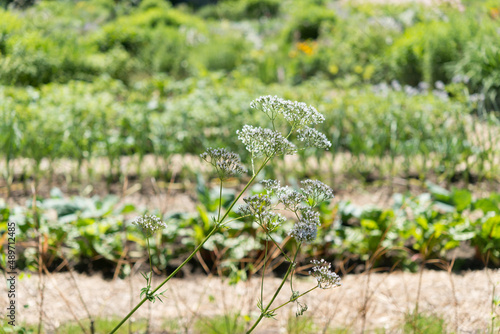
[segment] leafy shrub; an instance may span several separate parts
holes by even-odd
[[[118,46],[125,48],[123,49],[135,55],[147,41],[147,33],[144,31],[124,22],[121,23],[113,22],[106,25],[92,37],[92,41],[98,45],[100,51],[104,52],[112,49]]]
[[[202,17],[207,18],[218,19],[223,18],[231,20],[235,20],[258,19],[264,17],[275,17],[279,15],[281,5],[279,0],[248,0],[234,1],[228,0],[230,1],[220,1],[215,5],[209,5],[205,6],[198,11],[198,14]]]
[[[211,71],[231,71],[241,64],[248,48],[247,42],[241,37],[233,34],[219,35],[214,34],[206,43],[200,44],[193,48],[191,59],[193,63],[200,64],[202,68]]]
[[[454,73],[463,77],[468,78],[468,84],[470,85],[472,92],[485,94],[487,98],[487,109],[500,110],[500,96],[498,92],[500,88],[500,48],[496,42],[496,38],[491,35],[485,33],[468,42],[465,48],[463,57],[459,59],[454,67]]]
[[[284,29],[284,33],[286,41],[290,42],[299,40],[304,41],[310,39],[316,39],[320,36],[321,28],[327,24],[334,24],[337,19],[335,12],[322,6],[310,4],[310,5],[305,4],[297,6],[292,12],[292,16],[289,20],[288,26]]]
[[[179,77],[189,73],[189,65],[188,61],[189,53],[189,48],[186,42],[186,36],[176,28],[166,27],[160,27],[151,32],[150,38],[150,42],[140,50],[139,58],[144,64],[144,66],[152,72],[164,72]]]
[[[462,52],[467,40],[471,37],[472,33],[477,30],[477,25],[472,18],[469,18],[460,16],[456,17],[452,16],[448,21],[441,21],[423,22],[407,29],[403,35],[397,39],[388,52],[388,58],[394,77],[388,79],[396,79],[405,84],[416,85],[420,82],[424,81],[432,85],[435,81],[451,82],[452,75],[450,69],[451,64],[461,58]]]

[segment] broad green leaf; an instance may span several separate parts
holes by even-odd
[[[469,207],[472,201],[472,195],[468,190],[464,189],[454,189],[452,193],[452,199],[457,211],[461,212],[462,211]]]
[[[378,228],[378,225],[376,221],[369,219],[362,219],[360,223],[361,225],[362,226],[368,229],[369,229],[373,230]]]
[[[473,205],[474,209],[478,209],[483,211],[484,215],[485,214],[489,212],[494,212],[498,214],[500,214],[500,209],[499,205],[492,200],[487,198],[481,198],[483,199],[479,199],[473,203]]]

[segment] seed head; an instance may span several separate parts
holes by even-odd
[[[311,271],[309,271],[309,274],[316,278],[318,283],[318,287],[322,289],[328,289],[333,287],[337,287],[341,286],[340,280],[341,280],[339,276],[334,272],[330,270],[331,264],[327,262],[322,258],[321,261],[313,260],[310,262],[314,265]]]

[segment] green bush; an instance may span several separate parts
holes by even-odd
[[[244,38],[235,34],[226,33],[225,35],[213,34],[207,42],[199,44],[195,47],[193,47],[193,51],[191,54],[191,61],[195,64],[201,65],[201,70],[218,71],[231,71],[241,64],[249,48],[248,44]]]
[[[464,56],[458,61],[454,67],[454,73],[463,77],[467,78],[472,92],[477,93],[482,93],[486,95],[486,108],[496,110],[500,110],[500,46],[494,36],[486,33],[467,43],[464,52]]]
[[[337,17],[334,11],[326,8],[325,6],[320,6],[312,4],[302,4],[304,5],[299,5],[292,11],[291,18],[287,21],[289,22],[284,31],[285,40],[289,42],[300,40],[303,41],[310,39],[314,40],[320,37],[321,30],[326,24],[330,25],[335,24]]]
[[[91,37],[91,41],[97,44],[101,52],[106,52],[118,46],[121,47],[128,52],[132,54],[137,54],[146,43],[148,40],[147,32],[129,24],[125,24],[123,21],[121,23],[113,22],[106,25]]]
[[[181,77],[187,75],[190,71],[188,62],[189,54],[189,47],[186,42],[186,36],[176,28],[162,26],[151,32],[150,38],[150,42],[142,48],[139,55],[139,59],[150,72],[165,72],[177,77]]]
[[[219,19],[223,18],[231,20],[239,20],[258,19],[264,17],[270,18],[279,16],[281,4],[279,0],[242,0],[234,1],[228,0],[230,1],[221,1],[215,5],[208,5],[201,8],[198,13],[201,17],[215,19]]]
[[[392,72],[388,79],[396,79],[402,83],[416,86],[420,82],[426,82],[432,86],[435,81],[450,82],[453,75],[451,72],[451,65],[462,57],[463,48],[474,32],[477,31],[477,25],[472,18],[460,16],[451,16],[448,21],[441,21],[423,22],[407,29],[403,35],[397,39],[390,49],[388,50],[387,57]]]

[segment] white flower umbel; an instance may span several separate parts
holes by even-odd
[[[308,125],[322,123],[325,119],[323,115],[316,110],[313,106],[308,106],[305,102],[291,101],[285,101],[282,113],[284,117],[289,123],[293,128],[299,128]]]
[[[310,262],[314,265],[309,273],[311,276],[315,277],[318,283],[318,287],[322,289],[328,289],[333,287],[337,287],[342,286],[340,282],[341,278],[334,272],[330,270],[331,264],[327,262],[322,258],[321,261],[313,260]]]
[[[305,127],[301,128],[297,130],[297,139],[303,142],[305,147],[315,147],[319,148],[328,149],[332,145],[331,143],[324,134],[316,130],[316,129],[305,126]]]
[[[132,222],[132,224],[134,224],[142,228],[146,235],[150,236],[160,229],[165,228],[167,227],[166,223],[162,221],[159,217],[152,215],[144,215],[142,216],[136,217]]]
[[[251,126],[252,125],[244,125],[242,130],[237,130],[238,139],[242,141],[248,151],[252,153],[252,157],[261,157],[259,156],[271,157],[276,155],[291,154],[295,154],[297,150],[295,145],[290,142],[279,132],[274,130]]]
[[[296,222],[289,234],[292,238],[293,237],[299,242],[311,243],[316,239],[317,235],[317,224],[312,224],[305,220],[301,219],[297,222]]]
[[[328,200],[334,197],[333,190],[328,186],[320,181],[316,180],[305,180],[300,182],[303,187],[301,190],[305,197],[307,197],[309,206],[315,206],[320,203],[324,201]]]
[[[263,194],[259,194],[244,198],[246,205],[239,208],[239,210],[242,214],[252,216],[260,226],[269,232],[274,230],[286,222],[286,218],[280,214],[273,211],[271,199],[269,195]]]
[[[296,213],[299,209],[299,206],[301,203],[306,201],[306,197],[302,193],[298,192],[287,186],[281,187],[279,181],[275,180],[264,180],[260,182],[266,190],[269,195],[275,195],[278,199],[278,203],[281,203],[286,207],[284,208]]]
[[[290,189],[286,189],[289,191],[284,192],[283,191],[281,195],[279,195],[279,202],[283,204],[285,208],[293,212],[297,212],[299,209],[300,204],[306,201],[306,197],[304,195],[297,191]]]
[[[276,96],[267,95],[269,96],[262,96],[256,99],[250,103],[250,107],[254,109],[259,109],[265,113],[273,122],[277,116],[280,112],[283,107],[285,100]]]
[[[319,213],[314,211],[310,208],[302,208],[301,213],[301,217],[297,223],[294,226],[290,232],[290,236],[294,237],[298,242],[312,243],[316,239],[318,227],[320,223]]]
[[[303,102],[285,100],[276,96],[262,96],[251,102],[250,106],[255,109],[259,109],[268,115],[269,118],[274,122],[274,121],[278,114],[282,114],[283,116],[293,128],[300,128],[307,125],[320,123],[324,121],[325,117],[314,108],[315,107],[309,106]]]
[[[208,148],[207,151],[201,154],[200,157],[215,167],[219,177],[222,180],[228,177],[233,175],[245,173],[247,170],[242,164],[239,156],[235,153],[229,151],[223,148],[218,149]]]

